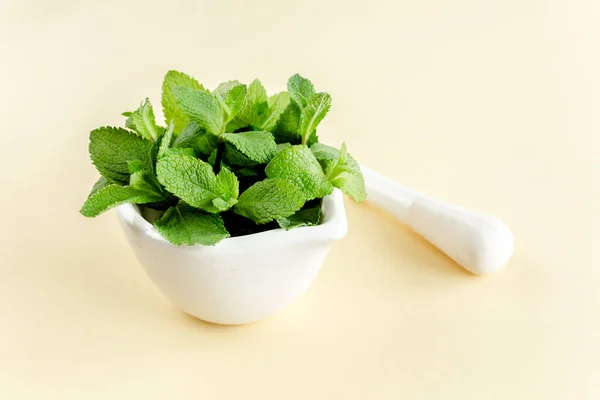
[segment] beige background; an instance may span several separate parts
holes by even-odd
[[[0,398],[5,399],[168,399],[600,399],[600,210],[600,118],[600,3],[594,0],[314,1],[172,1],[167,8],[151,1],[48,1],[0,2],[0,102],[1,115],[0,200]],[[293,73],[300,72],[334,97],[333,109],[320,131],[322,140],[336,145],[345,139],[351,152],[362,162],[428,194],[501,217],[513,228],[517,241],[515,257],[503,271],[484,278],[470,275],[381,211],[347,202],[350,233],[331,253],[314,285],[296,304],[264,322],[240,327],[219,327],[194,320],[170,304],[146,278],[120,232],[114,212],[89,221],[77,213],[97,175],[87,157],[88,132],[96,126],[122,124],[121,112],[135,107],[147,95],[158,105],[162,76],[170,68],[189,72],[211,87],[222,80],[259,78],[275,91]]]

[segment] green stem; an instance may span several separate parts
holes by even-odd
[[[217,174],[220,172],[221,168],[221,160],[222,162],[223,155],[225,148],[225,142],[219,137],[217,152],[214,165],[213,168],[214,173]]]

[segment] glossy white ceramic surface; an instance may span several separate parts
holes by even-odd
[[[294,300],[307,289],[319,271],[334,242],[347,234],[347,223],[342,194],[337,188],[332,195],[324,198],[322,207],[323,219],[319,226],[295,228],[288,231],[278,229],[250,235],[225,239],[214,246],[176,246],[165,240],[151,224],[141,216],[137,207],[131,204],[122,205],[117,209],[122,228],[137,258],[149,277],[167,297],[186,312],[202,320],[220,324],[242,324],[260,320],[280,310]]]

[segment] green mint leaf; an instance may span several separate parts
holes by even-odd
[[[254,132],[227,133],[223,134],[222,138],[233,146],[252,161],[265,164],[269,162],[276,152],[276,144],[272,134],[268,132],[252,131]]]
[[[124,185],[128,183],[129,179],[129,169],[128,162],[138,160],[145,166],[152,168],[154,148],[153,143],[138,136],[122,128],[102,127],[92,131],[90,134],[89,150],[92,161],[101,175],[110,181]]]
[[[130,114],[126,122],[126,127],[127,127],[133,130],[142,137],[147,140],[156,142],[165,130],[156,124],[153,108],[148,98],[146,98],[139,108]]]
[[[189,118],[180,107],[177,102],[173,93],[173,89],[176,87],[186,87],[192,89],[205,90],[201,84],[199,84],[197,80],[183,73],[171,70],[165,76],[162,87],[162,97],[161,99],[163,111],[167,125],[174,121],[175,126],[175,133],[181,132],[189,121]]]
[[[130,178],[130,186],[145,193],[145,194],[150,195],[161,201],[167,198],[168,194],[164,191],[157,178],[152,172],[148,171],[140,170],[132,174]]]
[[[99,191],[105,187],[111,184],[106,178],[102,177],[100,177],[96,182],[92,188],[91,193],[90,191],[90,196]]]
[[[216,135],[220,135],[223,131],[224,127],[224,110],[215,96],[202,90],[191,89],[186,87],[175,87],[172,92],[179,106],[184,113],[190,117],[190,119],[196,122],[200,128],[205,130],[209,133]]]
[[[305,199],[300,190],[293,184],[282,179],[266,179],[256,183],[243,192],[234,208],[236,213],[252,220],[258,224],[263,224],[279,218],[290,216],[297,211],[303,206]]]
[[[280,143],[276,145],[276,151],[279,152],[284,149],[288,148],[292,146],[292,144],[288,143]]]
[[[113,207],[126,203],[131,203],[140,204],[156,202],[163,199],[148,194],[144,192],[129,186],[122,186],[115,184],[109,184],[99,189],[92,192],[79,212],[84,216],[89,217],[95,217]]]
[[[259,163],[251,159],[240,151],[233,145],[226,142],[224,154],[223,158],[224,162],[228,165],[246,167],[250,167],[258,165]]]
[[[177,148],[172,148],[168,149],[166,156],[171,155],[184,155],[192,157],[197,158],[197,153],[195,149],[191,148],[175,147]]]
[[[242,85],[242,83],[236,80],[230,80],[232,81],[227,81],[219,84],[215,90],[214,89],[213,94],[217,95],[224,99],[228,92],[234,87],[240,85]]]
[[[262,115],[261,121],[258,125],[257,128],[262,131],[273,131],[276,127],[279,120],[282,114],[286,109],[290,103],[290,96],[288,92],[282,92],[271,96],[268,100],[268,108],[266,112]]]
[[[139,171],[145,170],[149,170],[149,166],[144,164],[141,160],[133,160],[127,162],[129,173],[129,174],[133,174]]]
[[[259,124],[262,114],[266,112],[268,108],[268,99],[266,91],[261,82],[257,78],[248,86],[244,101],[241,107],[233,119],[227,126],[227,132],[233,132],[238,129]]]
[[[214,213],[221,211],[214,205],[213,200],[219,198],[226,202],[237,197],[239,189],[237,178],[228,170],[222,169],[218,176],[215,175],[210,164],[198,159],[185,155],[175,155],[170,153],[158,161],[156,169],[159,182],[169,191],[190,205]]]
[[[227,114],[227,123],[234,118],[244,104],[247,92],[247,88],[246,85],[240,84],[230,89],[224,97],[223,100],[226,106]]]
[[[331,96],[327,93],[316,93],[310,100],[302,111],[302,112],[298,128],[298,133],[302,139],[302,142],[306,144],[311,134],[315,131],[317,126],[325,116],[331,107]]]
[[[170,242],[177,245],[188,244],[186,245],[201,244],[207,246],[214,245],[223,239],[230,236],[226,229],[221,218],[217,215],[205,213],[187,206],[178,205],[171,207],[165,212],[161,218],[154,223],[155,228]]]
[[[174,127],[175,126],[174,122],[171,122],[163,137],[161,138],[158,153],[158,158],[161,158],[166,155],[167,152],[171,145],[172,139],[173,141]]]
[[[365,200],[367,195],[366,192],[364,178],[358,162],[347,152],[345,143],[343,143],[341,149],[338,154],[337,158],[331,158],[335,153],[334,149],[324,145],[318,144],[311,147],[316,156],[326,165],[325,172],[329,180],[333,186],[338,188],[351,197],[357,202],[361,202]]]
[[[239,195],[239,182],[236,176],[233,172],[226,168],[222,168],[216,176],[217,193],[225,193],[229,194],[230,198],[237,199]]]
[[[309,148],[303,145],[297,145],[282,150],[276,154],[274,158],[270,161],[265,170],[267,177],[272,178],[280,178],[290,182],[300,188],[306,200],[310,200],[331,194],[333,188],[323,171],[318,161]]]
[[[301,109],[305,108],[312,97],[315,93],[314,87],[310,80],[304,78],[298,74],[296,74],[289,78],[287,86],[289,94],[293,100],[298,106]]]
[[[280,227],[286,230],[296,227],[307,226],[315,226],[320,224],[321,218],[321,206],[315,207],[302,209],[293,214],[288,217],[279,218],[277,221]]]
[[[210,155],[213,151],[217,149],[218,141],[218,137],[208,133],[204,130],[194,121],[190,121],[179,135],[174,139],[172,146],[174,148],[192,148],[204,155]]]
[[[323,170],[326,170],[327,166],[333,161],[339,159],[340,151],[334,147],[319,143],[316,143],[309,147],[313,153],[322,166]]]
[[[229,209],[234,206],[238,202],[237,199],[231,198],[230,199],[226,201],[220,198],[215,198],[212,202],[213,205],[217,211],[216,213],[225,211]]]
[[[295,102],[290,102],[280,117],[275,130],[275,138],[277,143],[286,143],[299,144],[300,142],[298,133],[298,129],[301,113],[300,109]]]

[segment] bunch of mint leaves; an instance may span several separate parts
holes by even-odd
[[[166,127],[157,124],[151,103],[147,98],[136,111],[123,113],[126,118],[125,128],[103,127],[93,130],[90,135],[89,152],[93,163],[101,175],[80,211],[85,217],[94,217],[115,206],[128,202],[158,211],[161,215],[154,223],[155,228],[171,243],[213,245],[228,237],[255,233],[271,229],[318,225],[321,220],[321,200],[337,187],[359,203],[366,198],[364,180],[358,163],[348,153],[344,144],[338,149],[319,143],[316,128],[330,110],[331,97],[328,93],[316,92],[311,82],[297,74],[288,79],[287,90],[270,96],[258,79],[247,85],[234,80],[222,83],[212,92],[206,89],[195,79],[181,72],[169,71],[165,76],[162,87],[162,104]]]

